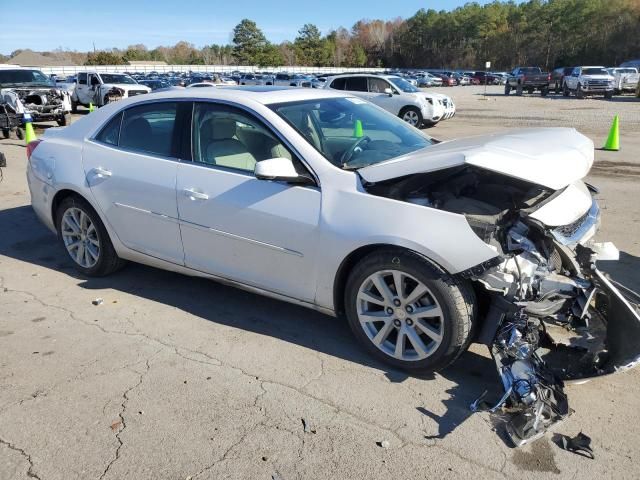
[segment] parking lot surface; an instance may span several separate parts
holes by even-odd
[[[0,189],[0,479],[229,479],[548,478],[640,478],[640,414],[636,406],[640,390],[640,369],[567,388],[574,414],[553,430],[571,437],[582,431],[592,438],[595,461],[568,453],[553,443],[553,433],[521,449],[512,449],[502,437],[500,418],[486,413],[471,414],[468,405],[486,389],[492,398],[501,393],[498,378],[486,348],[475,345],[454,366],[429,378],[415,378],[376,362],[359,348],[343,320],[210,282],[133,264],[109,278],[89,279],[79,277],[54,236],[39,223],[30,207],[25,175],[26,154],[22,143],[14,138],[0,141],[8,163]],[[602,145],[614,114],[621,115],[621,152],[596,151],[596,163],[589,181],[599,187],[604,221],[598,238],[614,241],[621,250],[621,262],[603,265],[615,278],[640,291],[640,111],[638,102],[625,97],[612,101],[535,96],[503,97],[501,88],[491,87],[485,100],[482,86],[439,89],[454,98],[459,114],[426,132],[440,139],[500,131],[504,128],[562,126],[575,127]]]

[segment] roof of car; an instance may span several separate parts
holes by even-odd
[[[240,96],[265,105],[271,104],[328,98],[337,98],[350,96],[348,92],[343,92],[330,90],[292,87],[266,86],[231,86],[219,85],[215,88],[189,88],[184,90],[154,93],[132,97],[138,101],[143,101],[153,95],[153,99],[162,98],[194,98],[211,99],[232,100],[236,99]]]

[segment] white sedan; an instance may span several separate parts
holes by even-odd
[[[28,178],[34,210],[47,227],[57,234],[73,265],[85,276],[107,275],[130,261],[217,280],[334,315],[344,313],[357,339],[374,355],[392,365],[414,371],[433,371],[451,364],[474,339],[490,345],[511,404],[545,417],[536,426],[542,430],[557,417],[547,389],[560,387],[546,376],[548,366],[537,357],[538,344],[560,324],[563,338],[595,325],[593,336],[607,335],[603,343],[591,343],[593,356],[564,357],[559,368],[565,377],[582,378],[636,365],[640,346],[640,318],[617,288],[594,267],[596,258],[616,259],[616,247],[592,242],[600,214],[590,186],[582,182],[593,161],[593,142],[571,129],[522,130],[439,143],[386,111],[346,92],[270,87],[234,87],[163,92],[113,103],[63,129],[48,129],[42,140],[28,144]],[[515,432],[515,437],[530,437],[531,432]]]

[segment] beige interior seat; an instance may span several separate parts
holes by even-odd
[[[256,163],[256,159],[248,149],[236,136],[236,122],[233,118],[225,117],[213,117],[202,123],[200,139],[201,151],[204,154],[202,160],[206,163],[232,168],[253,171]]]

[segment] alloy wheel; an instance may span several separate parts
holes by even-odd
[[[100,256],[100,244],[96,227],[87,214],[82,210],[75,207],[70,207],[64,212],[61,223],[61,234],[67,251],[73,260],[79,265],[84,268],[91,268],[95,266]]]
[[[423,283],[405,272],[397,270],[384,270],[375,273],[366,278],[359,288],[356,305],[358,318],[363,330],[371,342],[384,353],[399,360],[408,361],[416,361],[425,359],[434,353],[443,341],[443,313],[440,305],[428,287]]]
[[[413,126],[417,126],[419,121],[419,117],[417,112],[413,110],[408,110],[408,111],[404,113],[403,118],[404,121],[412,125]]]

